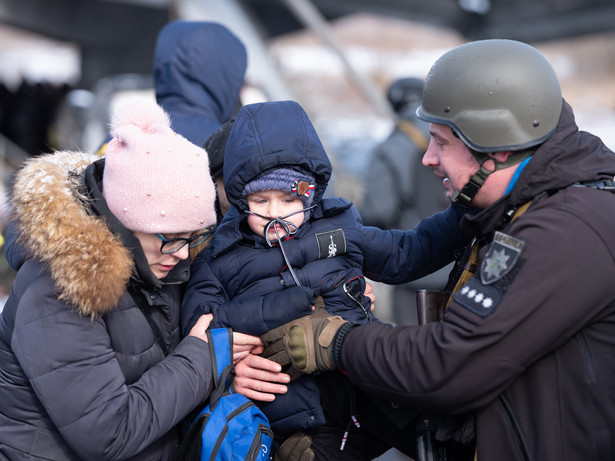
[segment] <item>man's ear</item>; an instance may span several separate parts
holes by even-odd
[[[491,158],[500,163],[505,162],[509,157],[512,153],[512,151],[502,151],[500,152],[490,153],[486,154]]]

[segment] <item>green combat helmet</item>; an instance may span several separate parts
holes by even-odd
[[[429,71],[425,83],[422,103],[417,110],[417,116],[425,121],[449,126],[458,137],[465,143],[482,166],[479,170],[453,199],[461,205],[468,205],[490,172],[483,167],[487,153],[503,151],[522,151],[510,156],[506,162],[496,162],[496,170],[519,163],[532,154],[531,148],[540,144],[552,135],[558,124],[563,102],[559,83],[553,68],[543,55],[530,45],[512,40],[495,39],[471,42],[452,49],[439,58]]]

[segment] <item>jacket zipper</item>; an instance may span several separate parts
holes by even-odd
[[[507,398],[503,394],[497,399],[508,424],[518,452],[524,461],[529,461],[530,459],[529,452],[518,422]]]

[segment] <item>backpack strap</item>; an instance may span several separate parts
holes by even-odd
[[[215,388],[210,397],[210,407],[213,409],[221,396],[227,393],[232,393],[232,383],[234,379],[235,373],[234,367],[232,363],[232,352],[233,348],[232,335],[232,329],[228,328],[217,328],[206,331],[210,351]]]
[[[165,357],[169,355],[169,351],[164,342],[160,329],[151,316],[150,312],[148,308],[143,300],[140,295],[130,290],[129,288],[128,292],[137,306],[140,311],[142,312],[150,327],[154,336],[155,341],[162,351]]]

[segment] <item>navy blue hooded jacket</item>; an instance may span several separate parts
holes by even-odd
[[[227,197],[235,209],[227,214],[221,223],[211,244],[194,260],[192,275],[182,305],[182,328],[187,332],[202,313],[214,312],[214,326],[229,326],[238,331],[259,335],[296,317],[310,312],[311,294],[323,296],[327,311],[362,324],[368,321],[369,301],[364,299],[365,276],[373,280],[398,284],[421,277],[449,263],[454,258],[454,250],[468,242],[458,228],[459,214],[452,208],[427,219],[413,231],[388,231],[363,226],[355,207],[343,198],[322,198],[333,168],[309,118],[299,104],[291,101],[249,104],[240,110],[228,138],[225,153],[224,174]],[[314,205],[309,218],[292,238],[281,243],[302,287],[297,287],[279,246],[269,247],[265,239],[251,232],[246,223],[248,205],[242,194],[247,183],[270,171],[282,167],[310,174],[315,180]],[[289,385],[289,392],[262,406],[274,429],[284,432],[317,426],[324,422],[317,386],[311,376],[305,376]],[[326,250],[330,242],[337,244],[337,254],[331,258]],[[349,289],[362,307],[347,294]]]
[[[200,147],[218,127],[232,118],[239,106],[239,93],[243,85],[247,63],[247,56],[245,46],[236,36],[223,25],[212,22],[200,22],[178,20],[166,24],[158,35],[155,49],[153,65],[154,81],[157,102],[171,115],[172,129]]]

